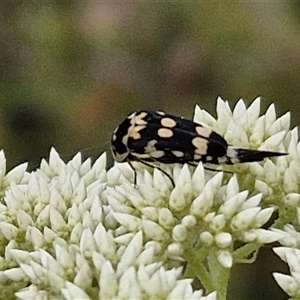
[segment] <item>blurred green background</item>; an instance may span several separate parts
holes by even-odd
[[[219,95],[233,104],[242,96],[249,104],[256,96],[263,96],[263,110],[274,101],[279,114],[292,110],[292,123],[296,125],[299,118],[300,66],[300,1],[271,1],[265,2],[233,1],[179,1],[175,2],[61,1],[48,2],[0,1],[0,62],[1,66],[0,91],[0,124],[1,146],[5,151],[9,168],[28,160],[32,169],[39,165],[41,157],[47,157],[51,146],[55,147],[66,161],[80,150],[87,157],[95,158],[108,148],[112,131],[125,116],[136,109],[161,109],[191,118],[196,103],[214,114],[216,99]],[[274,283],[269,268],[277,271],[284,266],[275,264],[269,251],[266,257],[261,256],[255,265],[234,268],[229,299],[285,299],[286,297]]]

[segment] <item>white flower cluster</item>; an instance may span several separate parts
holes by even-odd
[[[259,163],[226,166],[226,170],[236,174],[206,171],[200,163],[196,168],[185,165],[159,166],[171,175],[175,183],[174,189],[169,178],[157,169],[150,169],[138,163],[134,164],[137,174],[137,186],[133,186],[134,172],[126,163],[118,164],[106,171],[106,158],[105,153],[92,165],[90,160],[82,161],[80,153],[66,164],[52,148],[48,164],[44,159],[36,172],[26,173],[26,165],[21,165],[6,174],[4,153],[0,151],[0,269],[0,299],[87,299],[217,299],[226,299],[226,288],[230,269],[234,263],[243,261],[263,244],[278,241],[287,247],[300,247],[297,229],[286,226],[283,230],[275,229],[296,220],[298,225],[300,219],[298,182],[300,182],[299,149],[297,130],[289,131],[290,114],[286,114],[276,120],[274,105],[270,106],[266,113],[260,117],[260,100],[256,99],[249,108],[240,100],[232,113],[227,102],[218,99],[216,119],[196,106],[195,121],[210,127],[225,137],[229,144],[239,147],[291,153],[287,155]],[[280,213],[273,228],[262,228],[276,210]],[[199,278],[206,290],[196,290],[191,286],[195,276]],[[289,265],[293,254],[280,255]],[[289,292],[281,282],[280,275],[274,275],[282,288]],[[244,245],[238,249],[237,244]]]
[[[26,166],[19,166],[5,176],[5,157],[1,151],[2,181],[2,188],[5,194],[0,205],[0,234],[1,252],[0,265],[1,299],[72,299],[148,299],[152,298],[169,299],[179,298],[184,299],[215,299],[215,293],[203,297],[203,291],[193,291],[191,284],[192,279],[181,279],[182,267],[168,269],[154,257],[155,246],[144,245],[142,231],[136,232],[121,241],[117,239],[118,221],[112,208],[107,202],[106,195],[107,187],[106,157],[104,153],[91,167],[90,159],[82,163],[80,154],[76,155],[67,165],[61,160],[53,148],[50,154],[49,164],[43,160],[39,169],[35,172],[30,174],[25,171]]]

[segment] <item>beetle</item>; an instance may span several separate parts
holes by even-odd
[[[193,166],[197,166],[200,162],[218,165],[261,161],[265,158],[286,155],[286,153],[237,148],[229,145],[221,135],[202,125],[190,120],[160,111],[152,111],[140,110],[132,113],[115,129],[111,141],[111,151],[116,162],[128,162],[135,173],[135,177],[134,181],[136,184],[136,173],[134,168],[130,162],[137,161],[151,167],[160,169],[171,181],[174,187],[174,181],[166,172],[157,166],[150,164],[157,162],[165,164],[186,163]]]

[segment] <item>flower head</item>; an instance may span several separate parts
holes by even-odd
[[[247,108],[241,99],[232,112],[227,102],[218,99],[216,119],[196,106],[195,121],[205,124],[225,137],[229,144],[239,147],[272,151],[289,151],[291,155],[255,163],[227,166],[224,173],[207,171],[201,163],[196,167],[177,164],[159,166],[174,180],[175,188],[167,176],[158,169],[152,169],[139,163],[134,163],[138,184],[134,185],[134,172],[127,163],[117,163],[106,172],[106,157],[103,153],[92,166],[90,159],[83,162],[79,153],[66,164],[52,148],[48,162],[43,159],[40,166],[35,172],[27,173],[23,164],[6,174],[4,153],[0,152],[0,184],[2,195],[0,206],[0,244],[3,254],[0,259],[0,280],[7,286],[0,291],[1,297],[24,299],[32,298],[83,299],[135,298],[186,299],[216,299],[216,290],[221,300],[225,282],[216,280],[215,276],[225,278],[233,264],[244,260],[262,245],[284,239],[287,231],[262,227],[270,218],[276,209],[279,213],[278,224],[291,221],[299,216],[297,206],[300,198],[298,189],[299,173],[298,139],[296,130],[289,131],[289,113],[276,120],[275,109],[272,104],[265,114],[260,116],[258,98]],[[191,283],[195,277],[201,278],[205,290],[194,290]],[[204,269],[208,266],[216,269]]]

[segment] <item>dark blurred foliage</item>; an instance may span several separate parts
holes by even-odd
[[[23,161],[29,161],[31,168],[35,168],[42,157],[47,157],[50,147],[54,145],[64,159],[69,160],[79,149],[87,156],[96,157],[102,152],[108,149],[111,132],[126,115],[137,109],[163,109],[176,114],[192,117],[195,103],[214,113],[217,95],[229,100],[232,106],[241,96],[249,103],[260,94],[263,98],[263,111],[272,102],[276,103],[279,115],[291,109],[294,126],[299,122],[300,71],[300,6],[298,1],[265,2],[233,1],[122,2],[116,1],[57,1],[48,2],[30,1],[0,1],[0,61],[1,67],[0,90],[0,120],[1,148],[5,149],[9,168]],[[283,299],[282,295],[267,297],[253,288],[257,295],[232,296],[228,299]],[[244,273],[237,278],[245,280],[242,286],[252,287],[255,276]],[[280,290],[273,286],[270,290]]]

